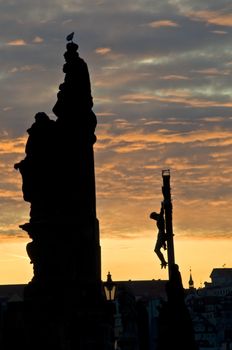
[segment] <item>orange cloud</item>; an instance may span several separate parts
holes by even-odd
[[[6,190],[4,189],[5,190],[0,189],[0,195],[1,199],[6,198],[14,198],[14,200],[22,199],[20,198],[22,197],[19,192],[19,191]]]
[[[206,68],[208,69],[197,70],[193,70],[193,72],[200,73],[200,74],[213,75],[227,75],[231,74],[230,70],[219,70],[216,68]]]
[[[109,54],[107,53],[111,52],[111,49],[107,47],[101,47],[99,48],[98,48],[94,51],[98,54],[103,55]]]
[[[24,235],[25,237],[17,235],[10,235],[3,232],[2,231],[2,227],[0,227],[1,234],[0,235],[0,245],[4,243],[9,243],[13,242],[13,243],[18,241],[22,243],[24,243],[28,242],[28,237],[27,239],[26,234]],[[10,230],[11,229],[15,229],[15,226],[13,225],[9,225]],[[4,229],[3,230],[4,232]]]
[[[133,85],[133,82],[138,80],[138,76],[137,75],[133,75],[127,72],[123,71],[123,73],[122,74],[118,74],[118,71],[114,72],[116,73],[112,75],[112,72],[109,72],[108,67],[106,70],[104,66],[102,70],[103,70],[101,77],[101,79],[95,81],[93,85],[95,87],[106,88],[110,88],[111,90],[113,85],[114,87],[122,85],[132,83]]]
[[[222,145],[220,146],[231,145],[232,143],[232,131],[228,130],[217,130],[216,128],[213,130],[202,129],[185,132],[176,132],[166,129],[159,129],[154,132],[153,131],[144,133],[143,128],[138,127],[134,130],[129,130],[129,131],[125,129],[123,133],[117,134],[117,137],[111,134],[108,126],[99,126],[97,134],[98,138],[98,141],[95,146],[97,150],[109,147],[113,147],[115,151],[120,153],[133,151],[139,149],[146,149],[147,144],[149,148],[149,143],[156,143],[164,145],[164,144],[179,143],[186,144],[184,143],[203,142],[215,142],[217,146]]]
[[[166,80],[188,80],[189,78],[185,76],[179,75],[169,75],[161,77],[161,79]]]
[[[213,116],[215,117],[206,117],[201,119],[205,121],[207,122],[210,122],[215,123],[222,122],[226,119],[222,117]]]
[[[201,11],[193,11],[188,13],[188,16],[195,19],[196,20],[198,20],[206,22],[209,24],[214,24],[222,26],[226,26],[231,27],[232,25],[232,13],[223,13],[223,11],[216,11],[205,10]]]
[[[114,116],[117,114],[115,113],[109,112],[105,111],[107,112],[98,112],[97,115],[98,116],[104,117],[107,116],[105,117],[110,116]]]
[[[98,207],[99,216],[103,237],[109,236],[123,239],[147,236],[151,227],[148,217],[149,211],[159,207],[162,196],[160,170],[169,167],[172,174],[172,184],[174,204],[174,230],[178,237],[229,237],[232,227],[229,219],[232,208],[230,201],[231,193],[221,195],[223,187],[229,186],[232,173],[232,168],[229,164],[230,152],[221,148],[221,153],[217,147],[217,154],[204,151],[211,141],[218,140],[219,146],[223,146],[225,140],[231,140],[232,133],[228,130],[196,130],[189,133],[180,132],[174,134],[173,130],[163,129],[144,133],[143,129],[137,127],[133,130],[127,131],[123,134],[111,135],[111,128],[107,125],[100,127],[99,144],[103,141],[100,149],[96,143],[96,172]],[[222,217],[218,218],[218,208],[223,205]],[[103,160],[102,156],[108,148],[110,156]],[[178,148],[184,150],[184,155],[176,152]],[[200,145],[202,152],[197,151]],[[151,153],[146,153],[147,148]]]
[[[1,140],[0,147],[0,155],[6,153],[13,153],[20,154],[20,155],[24,153],[25,146],[26,142],[26,137],[18,137],[20,138],[12,139],[6,139]]]
[[[149,23],[148,25],[153,28],[168,27],[179,27],[179,24],[173,21],[169,20],[161,20],[157,21],[154,21]]]
[[[6,44],[8,45],[11,46],[23,46],[27,45],[26,41],[22,39],[17,39],[15,40],[10,41]]]
[[[194,107],[232,107],[232,101],[225,102],[210,100],[205,100],[197,98],[191,98],[187,92],[183,92],[183,96],[177,96],[177,91],[175,92],[176,96],[171,95],[169,96],[160,96],[157,94],[151,94],[139,93],[122,95],[120,98],[124,103],[130,103],[134,104],[139,103],[147,103],[150,101],[156,101],[168,103],[176,103]]]

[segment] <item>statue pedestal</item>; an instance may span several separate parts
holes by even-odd
[[[40,296],[38,297],[26,298],[24,303],[25,307],[25,326],[27,335],[26,338],[26,349],[40,350],[45,347],[54,350],[92,350],[96,349],[103,350],[113,350],[113,345],[111,341],[112,337],[110,333],[112,330],[108,322],[105,310],[105,301],[102,299],[97,303],[85,298],[77,299],[78,290],[71,287],[65,291],[67,294],[45,297]]]
[[[60,350],[89,350],[98,349],[113,350],[111,330],[106,309],[107,305],[103,293],[101,280],[99,235],[98,220],[94,219],[84,220],[79,219],[76,223],[29,223],[21,226],[29,235],[32,240],[27,247],[28,252],[34,267],[34,277],[24,289],[24,312],[27,349],[39,350],[46,345],[49,349]]]

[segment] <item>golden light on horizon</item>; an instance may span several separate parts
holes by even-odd
[[[168,273],[167,269],[161,269],[159,260],[153,252],[156,237],[155,236],[149,238],[125,239],[104,238],[100,239],[102,255],[102,280],[105,280],[108,272],[111,272],[113,280],[117,281],[124,280],[148,280],[157,279],[168,280]],[[199,288],[204,285],[205,281],[210,282],[210,275],[213,268],[232,267],[232,258],[231,254],[232,246],[232,239],[183,239],[175,238],[175,259],[180,268],[184,287],[188,289],[188,282],[191,268],[195,287]],[[32,265],[26,251],[26,244],[31,240],[24,238],[13,238],[0,241],[0,284],[27,284],[31,279],[33,275]]]
[[[168,273],[167,269],[161,269],[159,260],[153,252],[155,240],[155,235],[154,240],[146,238],[143,239],[129,240],[105,239],[101,240],[102,252],[102,260],[103,264],[102,271],[103,280],[110,270],[113,280],[144,280],[159,279],[168,280]],[[175,239],[175,261],[179,266],[184,287],[188,289],[188,284],[190,273],[190,266],[191,268],[195,287],[199,288],[204,285],[205,281],[210,282],[210,274],[214,268],[231,267],[232,263],[231,248],[232,250],[232,239]]]

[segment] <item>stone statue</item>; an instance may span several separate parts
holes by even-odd
[[[43,112],[36,113],[34,122],[28,130],[28,137],[25,147],[25,158],[14,165],[15,169],[20,171],[22,178],[22,190],[24,200],[30,203],[30,221],[19,226],[26,232],[31,240],[26,247],[27,253],[33,266],[33,278],[24,289],[26,335],[28,336],[26,349],[41,349],[45,344],[51,349],[61,350],[66,349],[80,349],[90,349],[89,344],[94,342],[94,348],[103,349],[104,337],[100,336],[102,324],[98,322],[102,314],[101,264],[98,221],[96,215],[96,204],[94,158],[94,152],[93,147],[96,141],[95,130],[97,123],[97,118],[92,109],[93,105],[89,73],[87,65],[83,59],[79,57],[77,44],[73,42],[73,32],[67,38],[66,50],[64,54],[65,62],[63,69],[65,75],[64,80],[60,85],[53,111],[55,120],[49,118],[47,114]],[[79,324],[78,332],[74,324]]]
[[[165,251],[167,249],[166,244],[166,239],[167,241],[165,229],[164,210],[163,201],[161,204],[161,208],[159,213],[155,212],[153,212],[150,214],[150,218],[156,221],[157,229],[158,227],[158,232],[156,244],[154,250],[161,262],[161,268],[166,268],[167,264],[167,263],[162,252],[161,253],[161,249],[162,247]]]

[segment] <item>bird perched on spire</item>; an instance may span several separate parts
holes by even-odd
[[[74,33],[73,31],[72,34],[71,32],[68,36],[67,34],[66,40],[69,41],[73,41]]]

